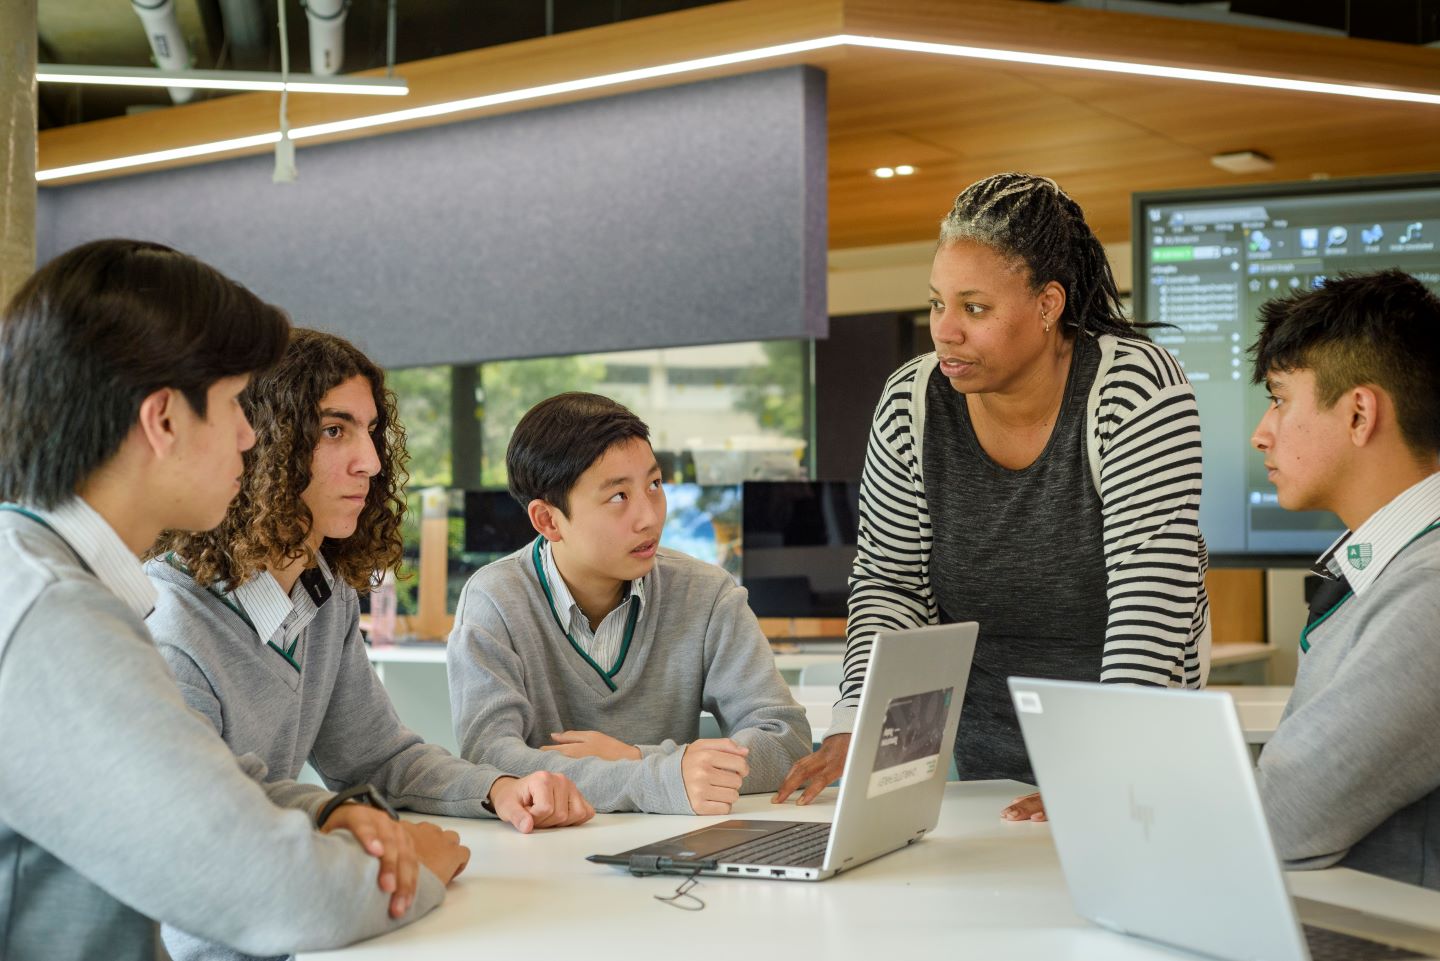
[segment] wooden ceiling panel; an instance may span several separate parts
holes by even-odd
[[[908,164],[918,167],[927,167],[937,163],[954,161],[956,154],[951,150],[907,133],[888,131],[854,135],[830,134],[828,162],[832,179],[850,174],[862,174],[868,177],[875,167]]]
[[[1346,177],[1440,169],[1440,106],[1394,103],[853,47],[843,47],[686,75],[686,81],[804,61],[828,71],[830,237],[832,249],[929,240],[958,190],[977,179],[1008,168],[1054,175],[1085,208],[1095,230],[1106,242],[1127,239],[1132,191],[1302,179],[1317,173]],[[404,65],[413,103],[434,102],[842,32],[1440,91],[1440,50],[1012,0],[737,0],[682,12]],[[42,168],[273,129],[274,97],[253,95],[43,132],[39,143]],[[318,122],[373,111],[363,98],[296,98],[291,103],[292,123]],[[1255,149],[1272,156],[1276,168],[1263,176],[1239,178],[1210,164],[1214,152]],[[882,182],[869,173],[874,167],[899,163],[920,167],[917,175]],[[618,91],[606,90],[565,95],[574,100]]]

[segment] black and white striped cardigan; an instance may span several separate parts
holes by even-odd
[[[1202,479],[1200,425],[1193,389],[1169,352],[1147,341],[1103,335],[1097,338],[1102,358],[1087,404],[1085,426],[1091,475],[1101,499],[1109,613],[1098,681],[1201,688],[1209,672],[1210,626],[1204,580],[1208,559],[1197,521]],[[926,385],[938,361],[934,352],[907,363],[889,378],[873,418],[861,488],[858,552],[851,578],[844,673],[830,734],[852,729],[875,631],[938,623],[939,611],[928,579],[932,529],[922,473]]]

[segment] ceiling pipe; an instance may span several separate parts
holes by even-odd
[[[261,0],[217,0],[227,45],[229,64],[241,69],[270,69],[271,42],[270,29]]]
[[[340,71],[344,53],[344,24],[350,0],[301,0],[301,5],[305,9],[309,29],[311,72],[317,75],[334,75]]]
[[[184,72],[191,68],[192,62],[188,46],[179,24],[175,7],[175,0],[131,0],[132,7],[146,29],[148,39],[157,68],[169,72]],[[187,88],[173,87],[168,89],[173,102],[179,104],[189,102],[195,96],[195,90]]]

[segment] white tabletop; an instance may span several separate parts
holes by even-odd
[[[1208,687],[1208,690],[1229,693],[1234,701],[1246,742],[1256,744],[1266,743],[1274,733],[1293,690],[1291,686],[1264,686],[1252,685],[1220,686]]]
[[[447,647],[445,643],[437,642],[408,642],[399,644],[375,644],[367,645],[367,653],[372,663],[428,663],[442,665],[446,664]]]
[[[437,911],[405,929],[338,952],[301,953],[301,961],[326,958],[443,961],[489,957],[544,957],[601,961],[655,954],[741,960],[797,951],[829,961],[882,961],[895,956],[1134,961],[1187,957],[1094,928],[1073,913],[1047,824],[1003,822],[998,810],[1023,788],[1012,782],[950,783],[936,832],[917,844],[818,884],[706,877],[694,891],[707,905],[702,912],[685,912],[652,899],[673,892],[679,879],[672,877],[633,878],[620,868],[589,864],[585,854],[618,852],[724,819],[654,815],[601,815],[583,827],[521,836],[498,822],[432,819],[459,832],[473,853],[470,865]],[[1296,891],[1314,899],[1371,908],[1385,915],[1415,921],[1440,916],[1440,895],[1349,871],[1336,870],[1294,876]],[[748,818],[826,820],[833,816],[833,790],[809,808],[772,805],[766,796],[743,797],[734,814]]]

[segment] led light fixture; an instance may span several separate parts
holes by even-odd
[[[1263,75],[1112,60],[846,34],[835,35],[525,88],[292,129],[289,136],[296,141],[343,132],[380,127],[630,83],[797,55],[818,50],[845,46],[1172,79],[1440,106],[1440,92],[1411,90],[1355,84],[1297,80]],[[42,170],[37,173],[37,181],[48,181],[113,170],[139,167],[181,158],[217,154],[279,141],[279,132]],[[177,86],[177,80],[168,74],[160,86]],[[902,176],[900,167],[876,169],[887,169]],[[301,91],[299,84],[292,81],[291,90]]]
[[[278,73],[204,70],[170,71],[142,68],[39,64],[35,77],[39,83],[53,83],[245,91],[255,91],[336,94],[380,96],[404,96],[408,94],[408,84],[404,79],[330,76],[322,77],[309,74],[291,74],[287,84]]]

